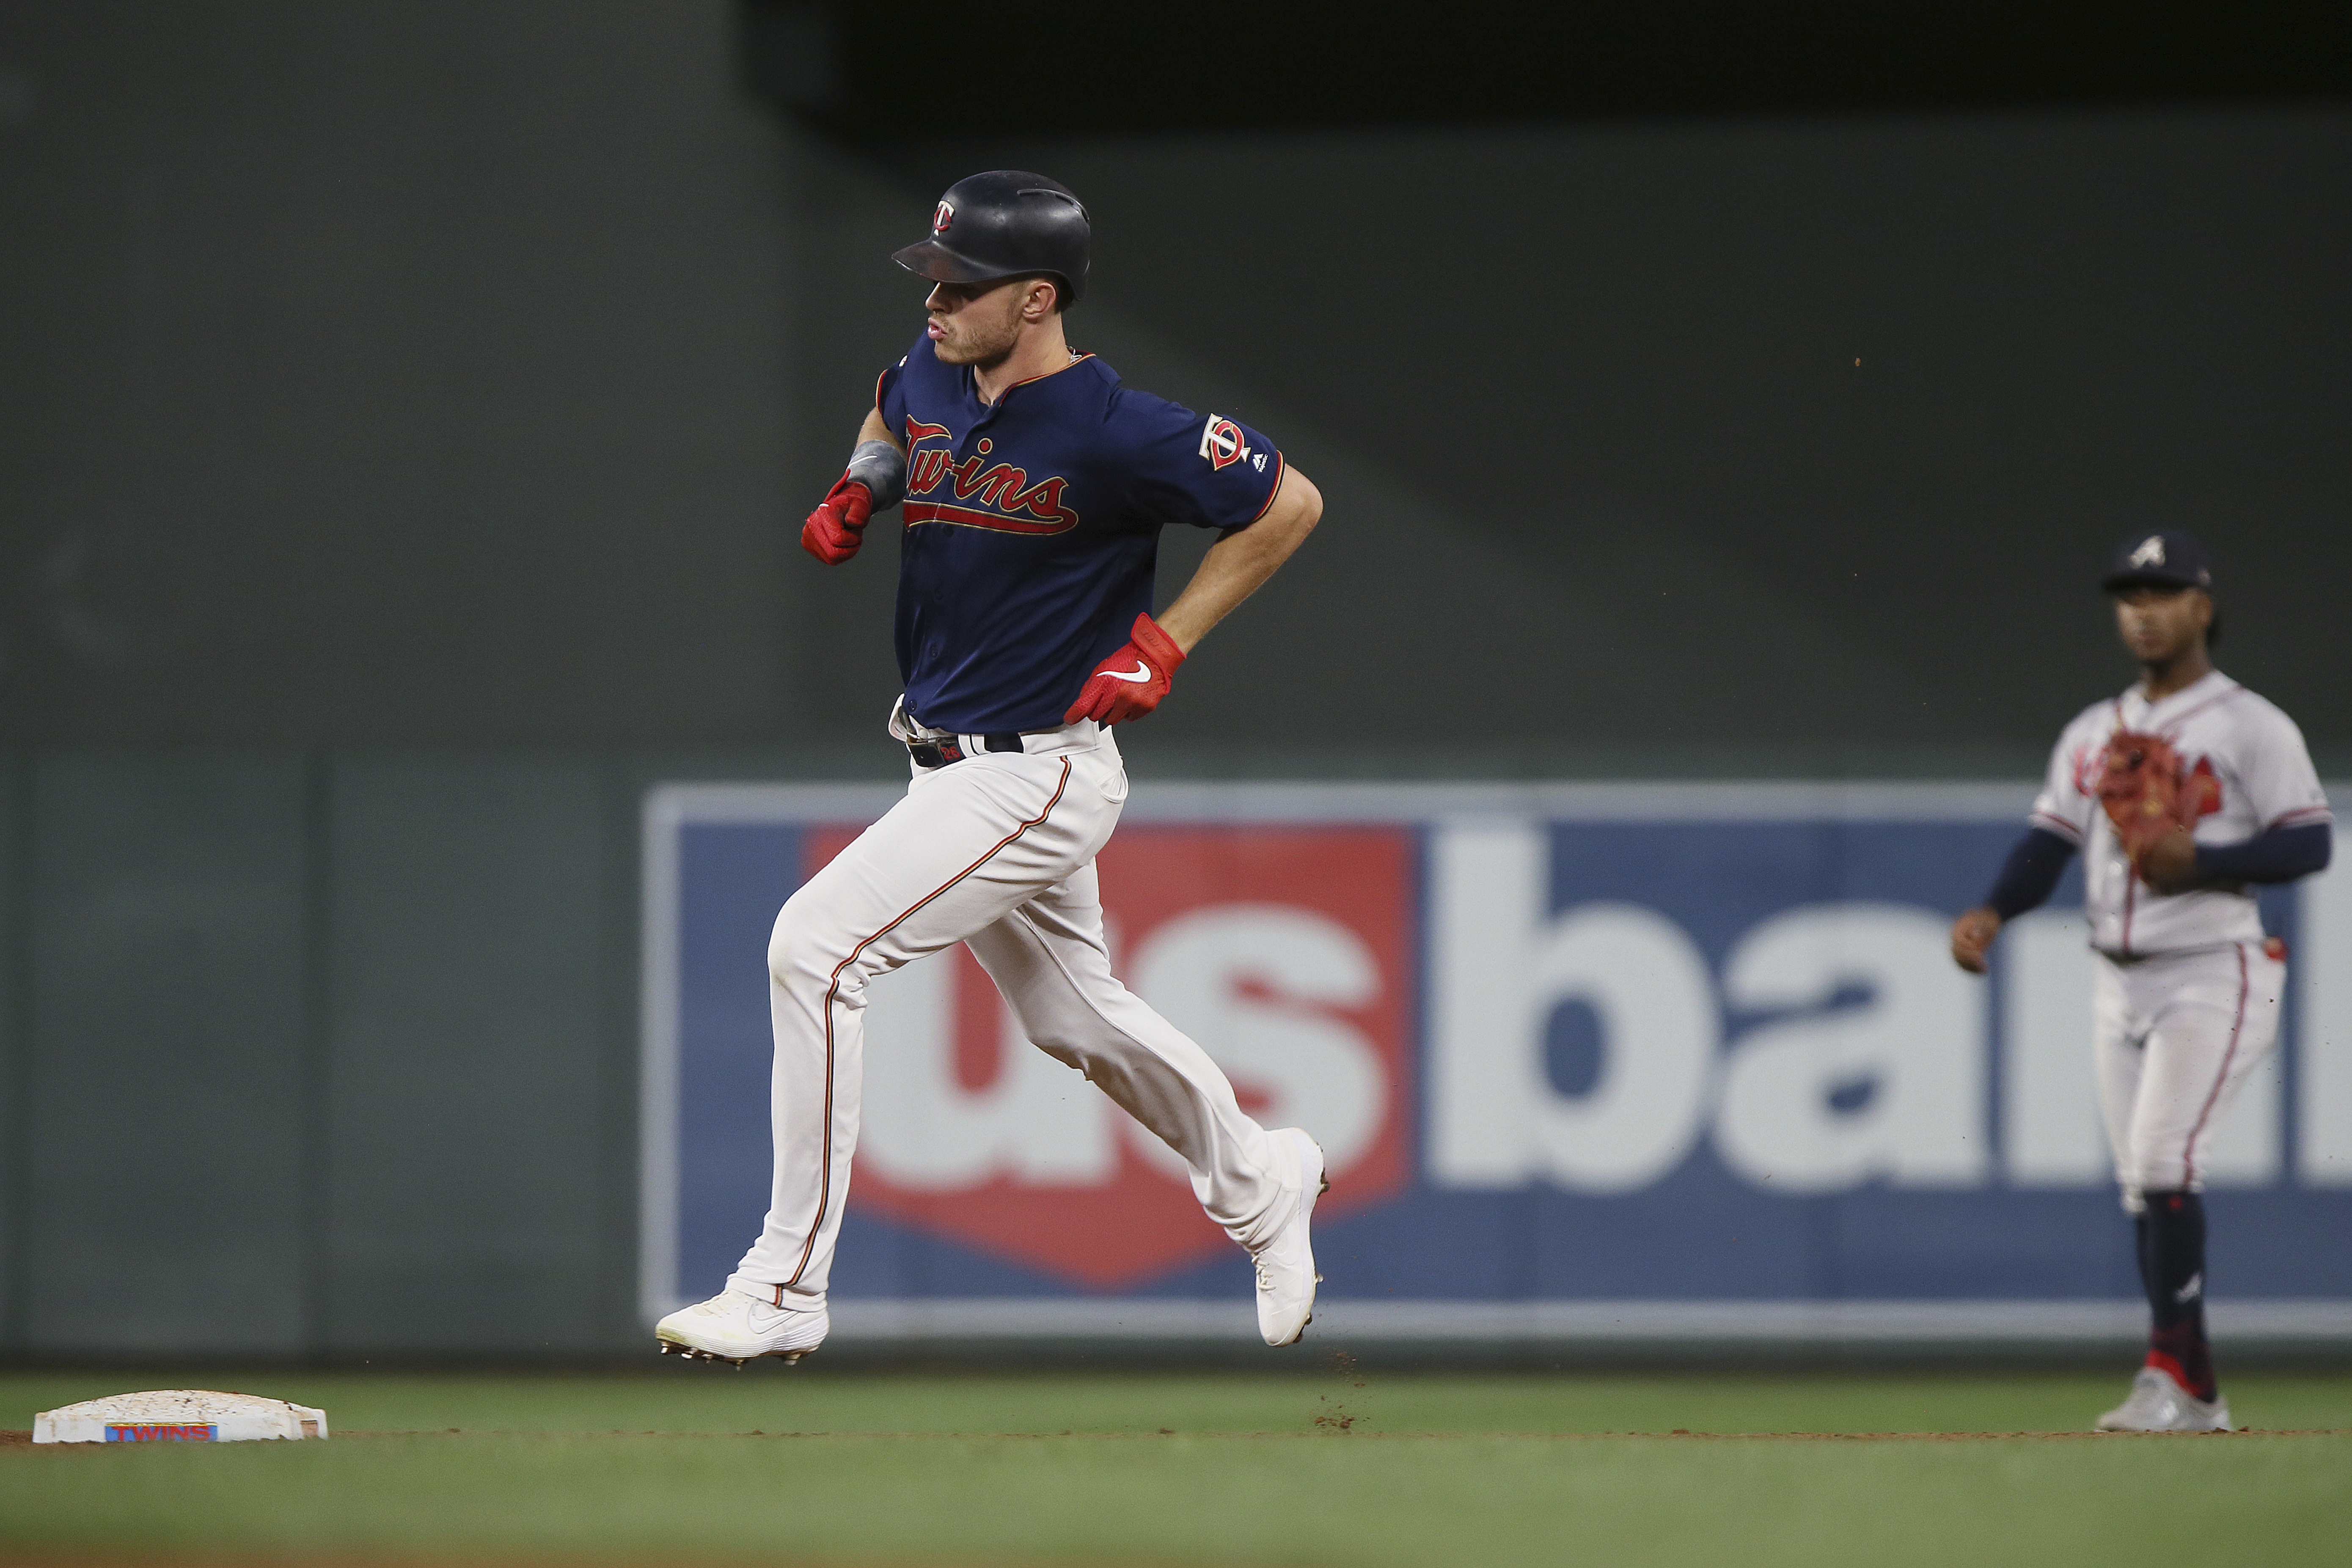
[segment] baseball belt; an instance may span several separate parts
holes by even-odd
[[[916,766],[931,770],[962,760],[968,754],[963,742],[975,739],[982,743],[981,749],[990,752],[1019,752],[1025,750],[1019,732],[999,732],[980,736],[947,736],[935,740],[908,737],[904,741]]]

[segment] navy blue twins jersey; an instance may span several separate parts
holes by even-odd
[[[1261,434],[1215,413],[1204,415],[1123,386],[1115,372],[1094,356],[1007,389],[992,407],[978,397],[971,369],[940,363],[927,336],[878,382],[877,409],[908,452],[895,642],[908,709],[922,724],[968,734],[1055,728],[1093,668],[1128,641],[1136,615],[1151,611],[1158,531],[1170,523],[1227,530],[1250,525],[1268,507],[1282,478],[1283,457]]]

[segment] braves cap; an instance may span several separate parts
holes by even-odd
[[[2200,542],[2186,530],[2169,529],[2134,537],[2119,547],[2110,570],[2100,584],[2107,592],[2139,585],[2210,589],[2213,579],[2209,558]]]

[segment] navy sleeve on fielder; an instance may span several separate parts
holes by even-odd
[[[2290,881],[2325,869],[2332,857],[2333,829],[2326,821],[2276,827],[2238,843],[2197,846],[2194,865],[2199,875],[2210,880],[2266,884]]]
[[[2029,830],[2013,846],[1984,903],[2005,922],[2042,904],[2050,897],[2075,851],[2075,845],[2058,833],[2038,826]]]
[[[1285,463],[1279,451],[1260,433],[1219,413],[1199,414],[1162,399],[1121,389],[1116,419],[1129,435],[1129,504],[1139,514],[1157,521],[1226,530],[1246,527],[1265,512],[1279,486]]]

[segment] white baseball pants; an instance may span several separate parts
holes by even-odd
[[[2213,1125],[2276,1039],[2286,964],[2267,955],[2260,943],[2242,942],[2223,946],[2157,956],[2123,965],[2100,955],[2095,982],[2095,1051],[2101,1105],[2126,1211],[2141,1213],[2144,1193],[2202,1189],[2204,1156]]]
[[[1246,1246],[1280,1199],[1279,1147],[1239,1106],[1228,1080],[1210,1057],[1112,977],[1093,859],[1111,835],[1129,786],[1111,735],[1090,721],[1024,737],[1024,753],[974,752],[960,761],[916,775],[906,797],[791,897],[776,920],[768,953],[774,1046],[772,1094],[775,1181],[763,1230],[728,1284],[794,1307],[823,1302],[858,1135],[866,988],[874,977],[963,940],[998,987],[1031,1042],[1084,1074],[1184,1158],[1203,1208]]]

